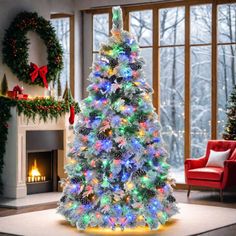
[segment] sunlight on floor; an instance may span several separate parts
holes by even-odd
[[[83,232],[86,236],[86,234],[103,235],[121,235],[122,232],[122,236],[131,235],[157,235],[157,233],[163,232],[169,228],[172,225],[177,222],[177,219],[171,219],[164,225],[160,225],[158,229],[159,230],[150,230],[148,226],[142,227],[138,227],[129,229],[125,229],[123,232],[120,228],[113,230],[106,228],[99,228],[97,227],[93,228],[89,228],[84,231],[80,231]]]

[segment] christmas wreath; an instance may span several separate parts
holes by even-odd
[[[63,67],[63,63],[62,58],[63,53],[62,48],[56,36],[55,31],[51,23],[36,13],[28,12],[22,12],[17,15],[13,21],[10,26],[6,31],[3,42],[3,47],[2,51],[3,55],[3,63],[7,64],[15,75],[22,81],[29,84],[36,84],[42,86],[47,87],[49,82],[57,79],[58,75]],[[48,58],[48,64],[39,68],[35,63],[29,63],[28,59],[29,55],[28,50],[29,40],[26,34],[30,31],[36,32],[41,38],[44,42],[47,49]]]

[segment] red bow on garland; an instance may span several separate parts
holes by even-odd
[[[47,88],[48,88],[48,84],[47,82],[46,75],[48,71],[48,67],[47,66],[43,66],[39,68],[37,65],[31,62],[30,65],[30,67],[34,69],[30,74],[31,80],[33,83],[37,77],[40,76],[42,78],[44,86]]]

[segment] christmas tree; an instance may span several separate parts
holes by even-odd
[[[68,86],[68,82],[66,80],[66,85],[63,95],[63,99],[66,101],[72,101],[73,100],[73,96],[72,95],[71,90]]]
[[[236,87],[235,85],[230,96],[227,103],[226,110],[226,115],[228,116],[228,120],[226,123],[223,135],[223,139],[228,140],[236,140]]]
[[[61,81],[60,77],[58,77],[57,82],[57,96],[60,97],[62,96],[62,92]]]
[[[93,64],[93,68],[89,78],[92,83],[88,87],[89,96],[80,103],[81,110],[79,121],[75,128],[75,141],[68,157],[68,163],[65,168],[69,177],[62,182],[64,189],[63,194],[60,200],[58,210],[72,225],[76,225],[78,229],[83,230],[90,226],[108,227],[114,229],[118,226],[122,229],[148,225],[151,229],[157,229],[159,224],[163,224],[178,211],[172,192],[173,179],[168,174],[169,166],[166,162],[167,153],[164,148],[160,135],[160,125],[152,103],[152,90],[145,80],[142,69],[144,62],[139,55],[139,47],[135,39],[128,32],[123,31],[122,14],[120,7],[114,7],[113,12],[113,21],[112,36],[107,44],[101,46],[99,59]]]
[[[1,93],[2,95],[6,95],[8,91],[8,84],[7,79],[5,74],[4,74],[1,84]]]

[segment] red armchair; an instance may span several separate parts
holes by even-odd
[[[220,191],[220,200],[223,201],[223,190],[227,187],[234,185],[236,185],[236,141],[220,140],[209,140],[207,146],[206,155],[197,159],[187,159],[185,162],[185,179],[188,186],[188,191],[187,196],[189,197],[191,189],[191,186],[204,186],[219,189]],[[224,167],[207,167],[206,164],[209,158],[210,150],[219,151],[225,151],[229,149],[231,150],[228,159],[224,163]]]

